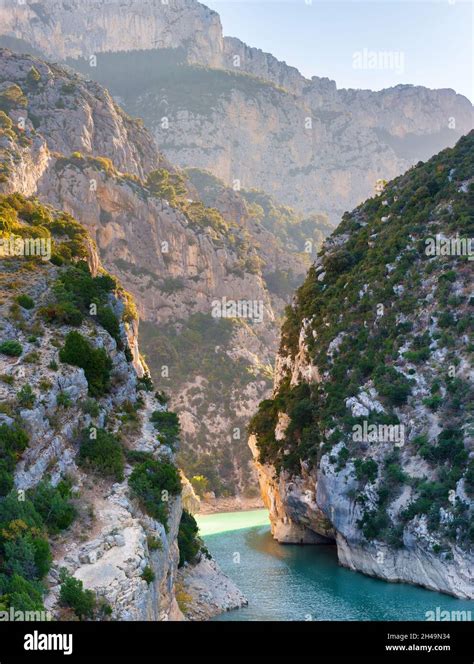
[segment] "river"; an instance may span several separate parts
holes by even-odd
[[[406,584],[391,584],[338,566],[335,546],[279,545],[271,537],[267,511],[262,509],[245,512],[223,513],[196,517],[206,545],[223,570],[237,585],[249,600],[249,606],[220,615],[214,620],[227,621],[279,620],[426,620],[426,611],[470,611],[474,616],[474,601],[462,600]]]

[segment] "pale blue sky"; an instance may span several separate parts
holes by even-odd
[[[311,0],[206,0],[202,2],[220,14],[225,35],[238,37],[251,46],[257,47],[296,67],[306,76],[326,76],[337,81],[338,87],[368,88],[376,90],[402,83],[420,84],[432,88],[452,88],[474,101],[473,76],[473,5],[470,0]],[[363,53],[364,49],[374,52],[393,51],[394,68],[353,68],[353,55],[357,52]]]

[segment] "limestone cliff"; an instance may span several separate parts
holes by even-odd
[[[16,193],[0,196],[1,261],[0,416],[0,552],[0,602],[17,610],[48,610],[59,619],[183,620],[176,574],[181,565],[180,585],[203,568],[208,556],[198,538],[190,551],[182,541],[183,515],[182,483],[175,461],[178,431],[176,415],[168,411],[159,392],[155,391],[138,349],[138,322],[133,302],[117,281],[103,270],[95,246],[83,227],[67,214]],[[241,605],[246,599],[210,560],[204,582],[227,588],[214,602],[214,614]],[[190,591],[187,606],[193,620],[201,598]]]
[[[143,450],[156,460],[174,458],[169,444],[160,444],[149,421],[154,410],[161,407],[151,393],[141,391],[145,370],[136,353],[136,321],[132,319],[129,297],[103,270],[84,229],[70,217],[15,194],[0,197],[0,220],[3,243],[10,233],[25,238],[37,235],[41,223],[41,236],[50,241],[49,254],[3,254],[0,267],[2,292],[1,319],[2,326],[1,365],[2,437],[10,430],[22,431],[27,443],[14,468],[14,489],[10,492],[3,478],[0,502],[4,530],[0,545],[4,551],[4,537],[13,520],[11,501],[16,492],[26,492],[23,520],[27,525],[37,510],[42,515],[41,492],[50,492],[44,527],[50,537],[52,561],[45,582],[46,591],[45,606],[57,616],[66,608],[60,596],[61,582],[60,570],[67,570],[108,607],[109,614],[116,619],[164,620],[182,618],[173,593],[179,555],[177,543],[181,504],[179,493],[169,501],[167,527],[147,515],[127,484],[134,464],[127,455]],[[22,553],[18,553],[16,571],[29,583],[38,586],[44,569],[22,566]],[[81,307],[90,308],[85,289],[89,289],[98,309],[97,315],[84,316]],[[66,352],[72,342],[84,345],[78,356]],[[89,454],[85,452],[85,432],[95,432],[96,438],[91,435]],[[57,512],[67,493],[72,503]],[[24,533],[16,535],[17,546],[29,536]],[[102,451],[99,444],[108,436],[108,447]],[[6,450],[2,447],[2,467],[4,471]],[[144,569],[150,568],[150,578],[145,580]],[[155,539],[161,546],[152,548],[150,542]],[[111,472],[112,456],[118,463]],[[1,563],[8,565],[8,553]]]
[[[0,143],[0,191],[32,194],[81,220],[97,244],[102,262],[133,293],[141,320],[141,345],[148,358],[152,374],[171,396],[171,406],[181,414],[183,437],[182,465],[192,473],[214,476],[210,490],[234,492],[247,488],[251,477],[250,456],[245,441],[245,422],[271,386],[271,359],[276,351],[278,318],[295,287],[301,282],[312,251],[314,255],[329,227],[323,218],[299,218],[287,208],[276,207],[268,196],[250,192],[238,194],[214,178],[215,198],[199,183],[206,175],[187,177],[168,165],[141,124],[127,116],[100,85],[39,59],[0,51],[0,106],[3,110]],[[259,305],[262,320],[212,317],[213,303],[243,301]],[[170,177],[185,183],[179,199],[171,200],[174,189],[152,179]],[[198,452],[205,470],[196,466]],[[201,193],[212,209],[199,202]],[[309,253],[302,251],[308,241]]]
[[[473,521],[473,438],[469,405],[473,396],[471,284],[474,132],[455,145],[388,184],[382,193],[345,215],[339,227],[328,240],[298,293],[283,325],[273,398],[263,402],[252,421],[250,445],[256,459],[262,494],[270,510],[273,534],[280,542],[313,542],[324,537],[335,540],[341,565],[391,581],[404,581],[465,598],[474,598]]]
[[[232,37],[224,37],[218,14],[193,0],[175,0],[169,3],[156,3],[149,0],[94,0],[80,1],[48,0],[20,5],[14,0],[7,1],[0,10],[0,44],[44,54],[49,58],[65,61],[108,87],[132,115],[143,118],[166,156],[177,166],[205,168],[232,186],[237,180],[246,190],[255,187],[304,212],[326,213],[335,224],[345,210],[352,208],[373,192],[377,178],[391,179],[421,159],[426,159],[444,147],[451,146],[473,126],[472,104],[452,90],[430,90],[421,86],[401,85],[381,91],[338,89],[334,81],[316,76],[306,79],[293,67]]]

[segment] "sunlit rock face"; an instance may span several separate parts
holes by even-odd
[[[85,2],[78,0],[41,0],[35,3],[20,3],[15,0],[5,0],[0,8],[0,20],[2,27],[2,34],[25,41],[50,59],[61,60],[69,56],[74,57],[82,56],[86,58],[105,51],[127,51],[139,49],[174,48],[188,44],[190,58],[199,61],[204,60],[210,64],[220,62],[223,47],[220,20],[216,13],[193,0],[180,0],[170,3],[158,3],[153,0],[89,0]]]
[[[51,544],[53,563],[46,579],[48,591],[43,604],[57,618],[60,614],[60,570],[64,568],[109,606],[113,619],[154,621],[184,619],[175,600],[175,582],[179,558],[177,540],[182,508],[180,496],[174,497],[169,506],[168,528],[145,513],[131,494],[127,479],[133,469],[126,465],[123,480],[114,482],[89,474],[79,460],[79,436],[88,427],[102,428],[107,420],[108,430],[118,435],[121,431],[120,414],[128,406],[137,410],[137,428],[123,438],[128,450],[149,450],[155,459],[172,459],[174,454],[169,446],[160,444],[150,426],[151,413],[160,407],[152,394],[139,395],[138,380],[146,372],[138,351],[138,321],[124,321],[125,295],[119,288],[110,295],[108,301],[119,322],[119,338],[114,338],[91,316],[75,327],[61,323],[49,324],[41,314],[41,307],[48,307],[55,298],[55,285],[68,268],[47,262],[24,267],[24,259],[18,259],[13,272],[10,260],[1,258],[0,271],[1,283],[12,291],[21,283],[21,292],[31,298],[32,308],[12,316],[9,301],[1,301],[0,316],[4,333],[18,341],[23,352],[14,361],[3,353],[0,357],[2,375],[12,377],[0,387],[1,404],[14,404],[18,390],[31,389],[32,403],[24,403],[17,409],[16,422],[28,436],[28,445],[16,462],[14,483],[17,490],[26,491],[43,482],[56,486],[67,477],[74,491],[76,517],[71,526],[59,534]],[[85,370],[62,361],[59,351],[72,328],[105,352],[110,361],[110,389],[96,400],[90,398],[89,385]],[[105,274],[91,238],[83,238],[89,272],[95,276]],[[30,210],[33,214],[44,215],[46,211],[33,201]],[[141,575],[147,567],[153,572],[153,581],[148,584]],[[83,405],[92,400],[97,410],[93,418]],[[152,537],[161,543],[159,550],[152,549],[149,544]],[[3,415],[2,424],[13,425],[13,418]],[[20,200],[0,195],[2,207],[6,201]],[[60,217],[62,213],[48,208],[50,214]],[[27,333],[33,325],[37,336]]]
[[[175,170],[157,149],[149,132],[126,114],[100,85],[38,58],[16,55],[5,49],[1,51],[0,91],[16,83],[23,91],[27,104],[9,112],[11,123],[23,117],[26,124],[22,139],[3,134],[1,160],[7,176],[0,184],[0,192],[17,192],[35,196],[73,215],[85,225],[96,244],[102,262],[134,296],[141,320],[141,349],[149,358],[150,370],[172,399],[169,405],[181,413],[183,446],[198,454],[210,454],[230,493],[239,493],[254,483],[251,457],[246,444],[245,425],[258,403],[270,390],[272,360],[277,348],[277,320],[308,267],[310,254],[302,252],[306,231],[295,240],[278,235],[278,230],[256,216],[243,196],[210,174],[194,169],[188,174],[189,200],[202,201],[222,214],[222,229],[214,229],[205,219],[199,224],[166,198],[152,193],[145,183],[149,174],[157,169]],[[213,304],[242,302],[257,303],[259,321],[248,318],[226,319],[213,317]],[[330,228],[324,217],[317,217],[310,228],[314,253]],[[289,214],[288,229],[302,228],[302,218],[264,197],[282,219]],[[193,340],[178,351],[169,347],[170,336],[191,334]],[[39,75],[38,85],[27,79],[33,67]],[[130,346],[135,360],[139,360],[137,344]]]
[[[145,0],[71,1],[49,0],[21,5],[12,0],[0,7],[0,43],[22,50],[29,48],[56,60],[63,60],[106,85],[132,115],[142,118],[153,133],[163,152],[177,166],[206,168],[232,186],[237,180],[247,189],[255,187],[304,212],[325,212],[335,224],[343,213],[373,194],[377,178],[391,179],[420,160],[425,160],[444,147],[451,146],[473,126],[473,110],[469,100],[449,89],[431,90],[420,86],[400,85],[381,91],[337,89],[336,82],[316,75],[307,80],[299,71],[276,58],[233,37],[223,37],[219,14],[192,0],[179,0],[166,4]]]
[[[344,216],[340,226],[326,242],[317,263],[310,270],[283,325],[272,400],[263,401],[251,425],[250,447],[255,459],[263,498],[270,512],[273,536],[280,542],[311,542],[310,532],[335,539],[341,565],[390,581],[403,581],[464,598],[474,598],[472,540],[474,438],[468,424],[467,405],[473,397],[473,377],[469,351],[471,269],[467,246],[435,251],[435,240],[462,237],[469,233],[467,210],[473,206],[473,131],[449,149],[387,184],[382,193]]]

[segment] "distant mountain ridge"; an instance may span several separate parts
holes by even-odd
[[[378,92],[367,90],[338,90],[335,81],[315,76],[307,80],[297,69],[233,37],[224,37],[218,14],[194,0],[178,0],[166,5],[147,0],[106,1],[50,0],[22,6],[14,0],[7,0],[0,9],[0,43],[18,50],[32,49],[56,60],[65,60],[107,87],[131,114],[143,118],[166,156],[176,165],[210,170],[231,186],[238,180],[244,189],[258,188],[303,212],[326,212],[333,223],[373,192],[376,179],[391,179],[420,160],[425,160],[444,147],[451,146],[473,127],[473,109],[469,100],[451,90],[432,90],[419,86],[401,85]],[[146,86],[137,91],[136,81],[144,77]]]
[[[0,47],[0,192],[34,196],[75,216],[85,226],[96,243],[104,265],[134,293],[141,321],[141,343],[154,378],[169,394],[182,418],[183,451],[198,453],[207,465],[207,475],[219,479],[209,487],[233,492],[247,488],[251,475],[251,456],[245,442],[245,425],[260,399],[267,394],[271,381],[271,361],[277,347],[277,321],[307,269],[312,254],[304,251],[304,243],[310,240],[314,255],[330,229],[324,217],[301,218],[290,209],[275,205],[263,192],[235,192],[212,175],[194,170],[192,178],[174,168],[159,152],[144,124],[129,117],[100,85],[66,69],[31,56],[20,56]],[[211,316],[213,300],[252,300],[262,304],[264,319],[260,325],[247,320],[216,319]],[[192,470],[195,461],[182,458],[181,465]],[[230,438],[236,427],[243,433],[236,442]]]

